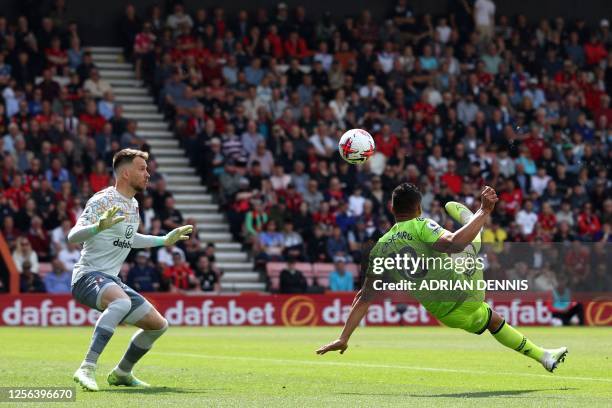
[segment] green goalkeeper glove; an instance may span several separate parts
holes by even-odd
[[[189,236],[188,235],[192,233],[193,229],[193,225],[187,225],[180,227],[176,228],[167,234],[164,238],[164,246],[171,246],[182,240],[188,240]]]
[[[97,226],[97,232],[100,232],[110,228],[120,222],[125,221],[125,216],[120,216],[114,217],[121,208],[114,206],[103,213],[99,219]]]

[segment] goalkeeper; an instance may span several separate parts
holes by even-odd
[[[121,281],[118,276],[121,268],[131,249],[173,245],[181,240],[186,240],[194,228],[190,225],[179,227],[162,237],[137,234],[140,223],[138,203],[134,196],[146,190],[149,177],[147,166],[148,153],[133,149],[125,149],[118,152],[113,159],[116,184],[97,193],[88,201],[76,224],[68,234],[68,241],[72,243],[83,243],[80,259],[74,266],[71,285],[73,297],[80,303],[102,312],[96,323],[91,342],[83,361],[72,378],[86,390],[98,391],[95,375],[98,359],[111,338],[117,326],[123,322],[136,326],[140,329],[135,333],[122,359],[106,378],[109,385],[138,386],[145,387],[149,385],[132,375],[132,368],[151,348],[154,342],[167,330],[168,324],[165,318],[142,296]]]
[[[324,354],[330,351],[338,351],[342,354],[347,349],[349,338],[366,313],[374,297],[374,280],[382,278],[388,280],[412,279],[420,287],[419,281],[430,280],[444,280],[454,282],[461,280],[482,280],[482,267],[459,273],[458,268],[430,267],[408,272],[393,268],[380,275],[374,273],[376,258],[389,258],[406,254],[413,256],[421,254],[430,258],[447,258],[449,253],[467,257],[476,255],[480,248],[480,231],[498,199],[495,190],[486,186],[481,195],[481,208],[474,214],[461,203],[449,202],[445,207],[450,216],[464,226],[453,233],[441,228],[435,221],[421,218],[421,194],[413,184],[403,183],[395,189],[392,196],[392,209],[396,223],[377,243],[371,251],[368,271],[363,287],[357,294],[344,327],[338,339],[318,349],[316,354]],[[534,343],[509,324],[484,301],[484,291],[466,289],[449,291],[436,291],[416,290],[410,292],[427,310],[446,326],[465,330],[471,333],[480,334],[487,330],[503,345],[537,361],[551,373],[565,358],[568,348],[544,349]],[[458,286],[469,289],[469,285]]]

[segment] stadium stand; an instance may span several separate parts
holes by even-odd
[[[204,252],[220,271],[222,291],[265,290],[265,275],[275,291],[282,264],[296,258],[310,282],[315,275],[324,287],[330,267],[320,265],[340,255],[359,263],[363,244],[372,236],[386,231],[392,219],[388,206],[391,189],[403,180],[413,182],[423,190],[423,213],[449,229],[453,225],[442,209],[444,202],[455,199],[477,208],[479,191],[485,183],[496,188],[502,198],[482,239],[494,247],[507,242],[610,242],[612,219],[611,177],[612,109],[609,102],[612,85],[612,34],[606,19],[591,27],[582,20],[562,19],[529,21],[525,15],[482,18],[476,32],[472,18],[459,8],[449,15],[416,15],[405,0],[398,0],[385,20],[375,21],[366,9],[358,17],[310,19],[305,7],[245,10],[229,16],[222,8],[187,10],[180,3],[166,13],[157,5],[149,15],[138,15],[132,5],[126,5],[121,25],[122,47],[86,47],[80,42],[78,26],[44,17],[39,23],[22,16],[12,22],[0,16],[0,83],[3,98],[0,113],[3,146],[0,209],[2,233],[13,251],[22,236],[37,250],[19,248],[14,257],[40,263],[39,273],[52,270],[50,264],[65,247],[65,234],[92,193],[113,182],[109,167],[114,151],[131,145],[151,152],[151,190],[140,199],[144,231],[159,235],[172,224],[188,220],[197,224],[197,234],[179,249],[153,251],[150,258],[161,290],[171,289],[161,273],[177,250],[193,267]],[[346,128],[365,128],[374,135],[378,152],[363,168],[340,161],[336,142]],[[572,280],[579,287],[588,279]]]

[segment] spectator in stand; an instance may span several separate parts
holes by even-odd
[[[434,170],[437,176],[441,176],[447,172],[448,168],[448,159],[442,156],[442,148],[439,144],[433,147],[432,154],[427,158],[428,163]]]
[[[166,230],[170,231],[182,225],[184,220],[182,213],[177,209],[175,207],[175,201],[174,197],[170,196],[165,199],[165,205],[162,211],[160,211],[160,217],[163,226]]]
[[[551,241],[552,237],[556,231],[557,219],[553,210],[549,202],[543,202],[541,211],[538,215],[538,222],[539,232],[545,237],[547,241]]]
[[[447,171],[440,178],[441,182],[446,184],[451,191],[455,194],[459,194],[462,190],[462,186],[463,182],[461,176],[456,173],[456,162],[453,160],[449,160],[447,166]]]
[[[67,52],[61,46],[61,40],[57,37],[53,37],[51,40],[51,46],[45,50],[45,54],[48,64],[54,71],[57,75],[61,75],[63,76],[67,74],[67,69],[69,61]]]
[[[94,192],[100,191],[109,186],[111,178],[109,173],[106,167],[106,163],[102,160],[97,160],[93,170],[89,177],[89,182],[91,187]]]
[[[45,275],[43,279],[46,292],[52,294],[66,294],[71,292],[71,282],[72,272],[66,269],[65,265],[57,258],[52,260],[52,270]]]
[[[39,83],[37,88],[41,93],[42,100],[47,101],[52,101],[58,97],[60,93],[60,86],[57,81],[53,80],[53,71],[50,69],[45,69],[43,72],[43,80]],[[38,113],[36,112],[30,112],[33,113]]]
[[[44,227],[42,218],[36,214],[31,220],[31,225],[27,235],[27,238],[33,250],[38,256],[40,262],[48,262],[50,259],[50,241],[49,234]]]
[[[586,202],[583,207],[583,211],[578,215],[578,232],[583,239],[587,241],[592,240],[594,235],[598,233],[601,229],[601,224],[599,218],[594,214],[592,210],[593,206],[591,202]]]
[[[105,80],[101,79],[99,73],[97,69],[92,68],[89,73],[88,79],[85,80],[83,87],[84,90],[89,93],[90,96],[96,99],[101,99],[106,92],[112,92],[112,88],[110,84]]]
[[[196,287],[199,283],[193,271],[187,262],[185,261],[181,252],[175,250],[172,253],[172,258],[173,264],[165,268],[163,272],[163,277],[168,283],[171,292],[187,291]]]
[[[265,143],[264,137],[258,131],[256,122],[251,120],[252,121],[248,121],[247,130],[243,133],[241,137],[242,147],[248,156],[255,154],[258,144]]]
[[[68,66],[71,70],[75,71],[82,62],[84,54],[84,52],[81,46],[81,40],[77,37],[72,37],[70,40],[70,48],[67,50]]]
[[[570,227],[574,227],[576,223],[575,218],[574,212],[572,211],[571,206],[569,201],[563,201],[560,210],[556,212],[555,216],[557,221],[557,226],[564,222]],[[548,201],[546,202],[551,204]]]
[[[482,236],[482,243],[490,245],[495,253],[501,253],[504,248],[504,243],[508,238],[508,234],[504,229],[500,227],[499,223],[493,218],[489,219],[483,231]]]
[[[343,235],[340,227],[333,227],[331,236],[327,239],[327,255],[329,259],[333,259],[337,256],[347,256],[349,253],[349,249],[348,244],[346,239]]]
[[[50,168],[45,172],[46,179],[48,180],[52,187],[56,192],[60,192],[61,184],[69,180],[69,173],[67,169],[62,166],[62,161],[56,157],[52,159]]]
[[[493,37],[495,25],[495,16],[496,8],[495,3],[491,0],[476,0],[473,10],[474,22],[476,29],[480,35],[480,40],[483,42],[487,41]]]
[[[29,239],[24,236],[17,239],[16,248],[12,255],[13,260],[18,271],[21,273],[23,272],[22,266],[27,260],[30,272],[34,274],[39,274],[39,261],[37,253],[32,249]]]
[[[51,249],[52,253],[57,254],[67,245],[67,237],[70,230],[72,226],[70,219],[66,219],[61,222],[60,226],[57,227],[51,231]]]
[[[300,60],[302,63],[309,62],[308,59],[312,54],[307,45],[306,41],[299,35],[298,31],[292,31],[287,39],[284,44],[284,52],[287,57]]]
[[[268,221],[268,214],[264,211],[263,206],[260,200],[253,200],[251,203],[251,209],[246,213],[245,220],[244,228],[245,232],[245,240],[247,243],[254,244],[254,240],[258,238],[259,233],[263,231],[263,227]]]
[[[196,264],[195,273],[196,278],[199,280],[199,289],[204,292],[212,292],[219,293],[221,290],[220,280],[221,272],[213,264],[205,254],[199,256]]]
[[[33,272],[31,268],[31,263],[27,260],[22,263],[18,269],[21,271],[20,278],[20,293],[45,293],[45,286],[42,280],[38,274]]]
[[[283,294],[293,294],[306,293],[308,286],[306,279],[301,271],[296,269],[296,264],[294,259],[289,259],[286,268],[281,271],[280,275],[280,279],[279,292]]]
[[[108,91],[104,93],[103,98],[99,101],[97,106],[99,114],[107,121],[113,117],[114,111],[114,97],[112,91]]]
[[[530,200],[526,200],[522,209],[517,213],[516,217],[516,221],[520,228],[521,232],[525,238],[531,238],[538,220],[538,216],[533,210],[533,202]]]
[[[209,242],[206,246],[205,251],[204,249],[204,254],[209,260],[212,263],[216,262],[216,257],[215,255],[216,251],[215,244],[211,242]]]
[[[280,260],[285,247],[283,245],[284,242],[282,233],[277,231],[277,223],[273,220],[269,220],[265,227],[264,231],[263,231],[258,234],[257,246],[260,252],[259,257],[267,261]]]
[[[351,273],[346,270],[345,260],[343,256],[339,256],[334,258],[334,270],[330,273],[329,278],[329,287],[330,291],[334,292],[341,291],[354,291],[354,279]]]
[[[181,26],[193,27],[193,21],[190,15],[186,13],[183,4],[177,2],[173,9],[173,13],[168,16],[166,20],[166,24],[171,30],[175,31]]]
[[[136,120],[128,120],[126,124],[126,128],[120,139],[121,148],[134,148],[142,150],[149,150],[148,145],[146,144],[144,139],[137,134],[137,128],[138,126]]]
[[[587,66],[594,66],[598,64],[607,57],[608,53],[604,45],[600,40],[598,36],[594,32],[590,37],[590,41],[584,45],[584,52]]]
[[[152,71],[155,56],[154,52],[156,36],[152,31],[152,26],[151,22],[145,22],[142,27],[142,31],[135,36],[134,45],[134,55],[136,76],[137,80],[143,78],[143,71],[142,67],[144,65],[147,70],[145,78],[151,80],[153,72]]]
[[[159,274],[150,262],[150,256],[148,252],[144,251],[139,251],[136,255],[136,263],[129,269],[127,277],[126,284],[139,292],[153,292],[160,290]]]
[[[153,199],[153,208],[156,214],[159,214],[165,208],[166,198],[172,197],[172,193],[167,190],[167,185],[165,179],[161,178],[155,185],[155,188],[150,190],[149,194]]]
[[[285,259],[292,258],[298,260],[302,260],[305,258],[304,253],[304,241],[302,237],[299,233],[294,230],[294,225],[292,219],[288,219],[284,221],[283,232],[283,248],[284,246],[283,255]]]
[[[80,245],[76,244],[67,243],[66,247],[63,248],[58,254],[58,258],[67,269],[71,271],[74,269],[74,266],[78,261],[80,257]]]
[[[572,300],[571,290],[568,286],[568,283],[566,279],[561,279],[556,288],[552,290],[552,297],[551,308],[553,312],[553,318],[558,319],[562,322],[563,325],[570,325],[575,317],[579,325],[584,325],[584,312],[582,304]]]

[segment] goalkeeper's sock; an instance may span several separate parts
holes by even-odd
[[[510,325],[505,322],[504,319],[498,329],[491,332],[494,338],[503,345],[531,358],[541,363],[545,352],[545,350],[535,344],[521,333]]]
[[[132,370],[133,366],[151,349],[154,342],[166,331],[168,326],[167,323],[159,330],[138,330],[134,335],[122,359],[115,369],[119,374],[124,375],[129,374]]]
[[[99,357],[109,341],[113,334],[115,329],[124,317],[128,314],[131,307],[131,301],[126,298],[120,298],[111,302],[97,320],[91,342],[86,357],[81,365],[96,365]]]

